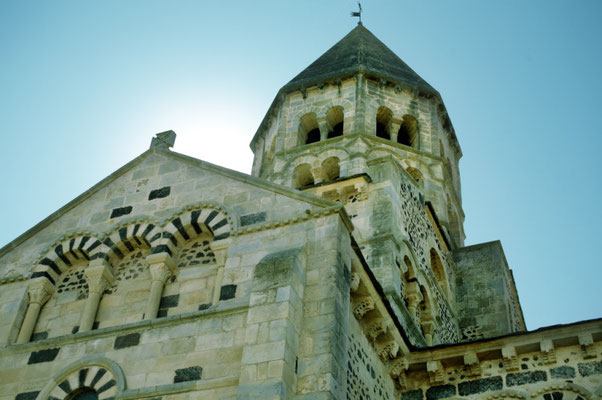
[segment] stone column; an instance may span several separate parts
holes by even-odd
[[[171,256],[166,253],[160,253],[158,254],[152,254],[146,257],[148,263],[152,281],[150,294],[146,309],[144,316],[144,320],[156,319],[164,287],[167,280],[173,275],[175,275],[175,265]]]
[[[112,273],[110,266],[106,260],[98,258],[99,259],[92,260],[84,272],[85,277],[89,288],[88,297],[86,301],[84,309],[81,316],[80,323],[79,332],[91,331],[98,308],[99,303],[103,293],[107,288],[115,283],[115,279]]]
[[[319,119],[318,126],[319,124],[320,136],[320,141],[326,140],[328,135],[329,130],[329,126],[326,120],[325,120],[320,121]]]
[[[404,296],[407,301],[408,310],[415,319],[417,315],[417,310],[420,303],[423,299],[419,286],[416,282],[409,282],[406,287],[406,292]]]
[[[28,289],[29,302],[25,317],[22,324],[17,340],[17,344],[23,344],[29,342],[37,321],[41,308],[48,300],[54,292],[55,288],[46,278],[42,278],[31,283]]]
[[[434,330],[435,326],[434,321],[429,319],[421,322],[421,325],[427,345],[432,346],[433,344],[433,338]]]
[[[393,122],[390,125],[390,140],[395,143],[397,143],[398,137],[398,133],[400,128],[400,124]]]
[[[222,284],[223,282],[224,272],[227,250],[227,243],[221,243],[216,246],[212,244],[211,248],[214,253],[216,257],[216,262],[218,266],[217,273],[214,285],[214,290],[212,300],[212,305],[217,305],[219,302]]]

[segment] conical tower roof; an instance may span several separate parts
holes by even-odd
[[[408,86],[423,92],[431,94],[438,94],[436,90],[433,88],[383,43],[366,28],[359,23],[354,29],[282,88],[286,92],[304,87],[309,87],[322,82],[338,78],[344,78],[361,72],[369,76],[375,76],[404,86]]]

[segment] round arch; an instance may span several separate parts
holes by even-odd
[[[31,278],[45,277],[55,286],[61,275],[74,265],[83,261],[88,262],[98,252],[108,251],[107,247],[99,236],[88,233],[75,233],[56,242],[45,251],[34,269]]]
[[[68,365],[56,374],[52,378],[38,395],[35,400],[46,400],[53,398],[60,400],[65,400],[73,393],[83,388],[89,388],[93,390],[98,394],[98,398],[102,400],[116,397],[126,389],[126,383],[125,376],[120,366],[112,360],[101,356],[94,355],[85,357]]]

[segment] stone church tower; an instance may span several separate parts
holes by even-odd
[[[0,400],[169,399],[382,399],[425,400],[453,399],[596,400],[602,393],[602,319],[527,332],[514,282],[499,241],[464,247],[463,212],[458,164],[462,151],[440,94],[364,27],[360,24],[279,91],[250,144],[255,156],[251,176],[170,151],[176,135],[170,131],[156,135],[149,149],[0,250]]]

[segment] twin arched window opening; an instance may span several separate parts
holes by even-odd
[[[317,117],[315,113],[308,113],[301,117],[299,129],[300,144],[309,144],[319,142],[323,136]],[[326,123],[322,129],[326,131],[324,137],[328,139],[343,135],[344,127],[344,111],[342,106],[336,106],[329,109],[326,114]]]
[[[293,175],[293,183],[295,188],[300,189],[314,185],[317,179],[314,176],[311,165],[307,163],[301,163],[295,169]],[[318,177],[321,178],[321,182],[327,182],[335,180],[340,177],[340,161],[338,157],[331,156],[325,159],[321,164],[321,169],[319,169]]]
[[[416,148],[418,144],[418,123],[416,119],[410,115],[406,114],[403,117],[397,131],[396,140],[397,143]],[[377,110],[376,121],[376,136],[388,140],[393,140],[392,136],[392,132],[394,120],[392,111],[386,107],[382,106]]]

